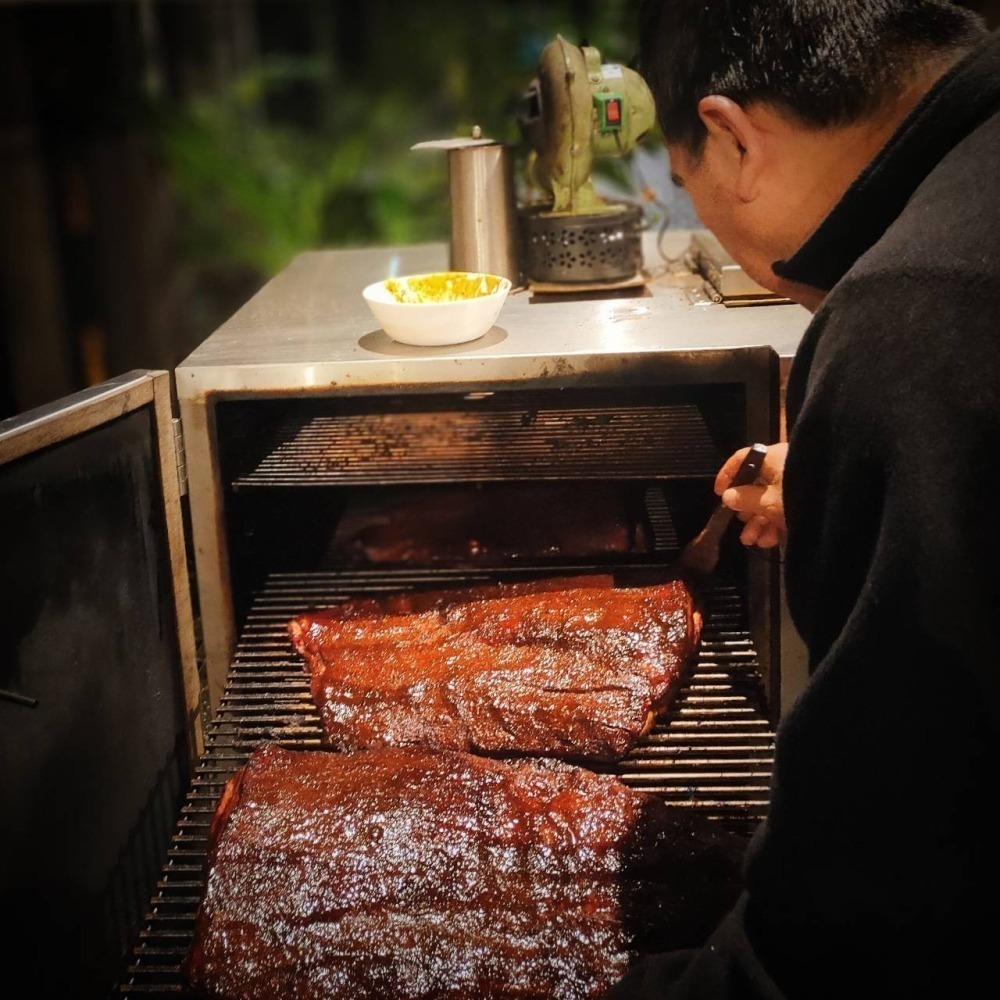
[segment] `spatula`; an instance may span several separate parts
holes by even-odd
[[[721,539],[735,512],[720,502],[709,518],[703,530],[683,548],[678,559],[679,567],[698,581],[704,581],[713,575],[719,561]],[[758,476],[767,451],[767,445],[754,443],[734,476],[730,485],[736,487],[751,484]]]

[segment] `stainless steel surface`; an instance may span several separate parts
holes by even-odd
[[[496,274],[509,278],[515,287],[521,284],[521,270],[519,260],[512,152],[505,144],[462,146],[448,150],[449,193],[451,217],[449,267],[454,270],[475,271]]]
[[[289,644],[285,623],[299,610],[331,604],[355,594],[426,585],[452,586],[488,580],[490,575],[436,573],[409,573],[379,580],[348,574],[275,574],[259,593],[240,641],[218,715],[211,724],[206,748],[173,839],[170,857],[149,908],[150,914],[119,996],[132,999],[158,994],[192,998],[179,968],[193,936],[195,910],[201,897],[210,822],[225,783],[261,739],[295,748],[317,749],[322,743],[322,728],[302,663]],[[624,761],[613,768],[625,783],[658,795],[673,805],[694,809],[748,836],[766,809],[773,756],[774,731],[760,707],[760,691],[756,679],[757,655],[747,630],[742,599],[733,588],[720,586],[710,595],[700,654],[691,677],[671,711]]]
[[[14,460],[32,452],[83,433],[118,416],[149,404],[153,397],[153,375],[166,376],[164,372],[154,373],[141,371],[130,372],[59,400],[33,409],[17,416],[0,421],[0,463]]]
[[[416,348],[395,343],[376,326],[360,292],[366,284],[390,275],[442,269],[449,265],[446,244],[309,252],[298,257],[185,359],[175,370],[179,399],[199,399],[210,393],[250,393],[301,392],[327,394],[419,386],[511,381],[558,386],[601,375],[628,381],[625,370],[630,361],[671,353],[671,367],[704,370],[706,380],[719,359],[735,348],[770,347],[781,357],[791,357],[808,322],[810,313],[796,305],[731,311],[720,305],[693,306],[685,290],[664,273],[655,248],[655,234],[645,233],[644,254],[653,279],[634,295],[576,300],[518,292],[510,294],[493,330],[477,341],[452,347]]]

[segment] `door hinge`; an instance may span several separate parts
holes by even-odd
[[[188,483],[185,448],[180,418],[172,418],[175,457],[175,461],[178,475],[179,491],[181,496],[187,495],[188,489]]]

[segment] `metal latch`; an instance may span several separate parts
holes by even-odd
[[[0,689],[0,700],[7,701],[28,708],[37,708],[39,703],[37,699],[17,692],[5,689]]]
[[[180,418],[172,417],[175,460],[177,470],[179,486],[179,492],[182,497],[188,494],[188,481],[186,463],[186,455]]]

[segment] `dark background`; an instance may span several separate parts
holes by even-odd
[[[172,368],[295,254],[313,247],[403,244],[448,238],[446,159],[409,149],[414,142],[460,134],[479,123],[487,135],[521,148],[514,114],[543,47],[559,32],[572,42],[598,46],[605,60],[627,63],[634,57],[637,0],[184,0],[0,0],[0,419],[134,368]],[[609,182],[632,194],[654,184],[668,204],[682,199],[664,176],[642,176],[634,164],[604,163]],[[996,24],[1000,0],[969,2]],[[678,222],[691,221],[690,207],[676,204]],[[659,149],[655,134],[645,148]]]

